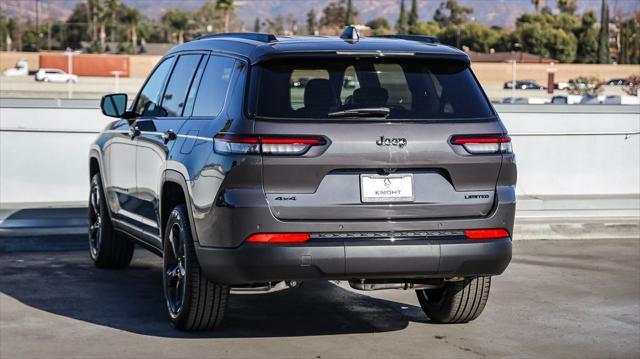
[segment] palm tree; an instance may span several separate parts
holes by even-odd
[[[229,32],[229,25],[230,17],[234,10],[234,0],[217,0],[216,4],[216,8],[223,11],[224,15],[224,32]]]
[[[122,5],[120,0],[107,0],[106,7],[108,11],[110,18],[110,41],[117,42],[116,35],[117,21],[117,17],[118,13],[122,10]]]
[[[184,42],[184,32],[188,30],[189,24],[189,13],[179,9],[173,9],[166,12],[162,17],[162,21],[170,30],[174,31],[178,34],[177,38],[177,42],[181,44]]]
[[[126,8],[124,14],[123,20],[127,24],[130,36],[132,46],[132,50],[134,53],[137,52],[137,28],[140,22],[141,18],[141,14],[139,10],[135,8]]]

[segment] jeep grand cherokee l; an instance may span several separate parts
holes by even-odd
[[[467,54],[426,37],[397,36],[392,38],[360,37],[351,27],[340,37],[280,36],[256,33],[208,35],[173,48],[157,65],[130,106],[125,93],[103,96],[101,107],[104,114],[115,118],[90,148],[89,240],[91,257],[98,267],[119,268],[129,265],[136,242],[163,257],[163,291],[172,325],[183,330],[208,330],[221,323],[231,288],[263,288],[309,280],[346,280],[355,290],[414,289],[425,313],[436,323],[468,322],[481,314],[487,300],[492,276],[503,273],[511,258],[511,239],[514,221],[516,168],[508,134],[471,71]],[[290,86],[306,78],[305,87]],[[353,78],[346,87],[344,78]]]

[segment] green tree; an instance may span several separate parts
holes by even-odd
[[[34,26],[28,26],[31,24],[28,24],[27,29],[22,36],[22,47],[21,51],[30,51],[28,52],[38,51],[38,43],[39,39],[38,34]]]
[[[415,33],[415,27],[418,25],[419,19],[417,0],[412,0],[412,5],[409,13],[408,20],[408,31],[411,35]]]
[[[577,9],[577,5],[575,1],[576,0],[557,0],[557,6],[560,12],[562,13],[566,13],[572,15],[574,14]]]
[[[224,12],[218,8],[216,3],[212,0],[209,0],[201,6],[193,15],[195,23],[199,28],[199,33],[220,32],[224,32],[224,26],[225,22],[224,17]]]
[[[439,37],[442,30],[436,22],[432,21],[420,21],[412,28],[412,33],[418,35],[425,35],[430,36]]]
[[[9,35],[8,26],[8,22],[5,16],[4,15],[0,15],[0,51],[9,51],[11,50],[6,48],[7,40],[10,36]]]
[[[495,41],[492,46],[495,51],[506,52],[513,50],[513,43],[520,43],[521,40],[518,37],[516,32],[512,31],[506,31],[499,27],[493,27],[497,34]]]
[[[541,56],[555,58],[562,62],[574,62],[577,48],[577,41],[574,33],[568,33],[561,29],[555,28],[550,23],[530,22],[520,24],[517,30],[517,35],[524,51]]]
[[[260,32],[261,30],[261,23],[259,17],[256,17],[254,23],[253,31],[256,32]]]
[[[621,25],[620,36],[620,50],[618,56],[618,63],[625,64],[638,64],[639,50],[639,42],[640,22],[640,12],[635,17],[623,22]]]
[[[590,96],[592,97],[597,96],[602,93],[604,89],[602,87],[604,83],[598,78],[594,76],[580,76],[576,78],[569,80],[569,85],[568,92],[573,95]]]
[[[595,25],[597,21],[596,15],[594,11],[588,11],[583,14],[581,27],[577,32],[577,51],[576,62],[581,63],[597,63],[598,61],[597,55],[598,41],[598,31]]]
[[[92,43],[95,44],[98,42],[98,18],[101,11],[102,4],[100,0],[87,0],[86,6],[88,7],[87,21],[89,25],[88,28],[88,32]]]
[[[347,0],[347,5],[345,19],[345,26],[353,25],[355,22],[355,16],[357,16],[357,12],[354,8],[353,5],[352,0]]]
[[[137,40],[138,38],[138,34],[137,29],[140,23],[142,16],[139,10],[135,8],[125,8],[123,16],[123,21],[126,25],[128,29],[129,38],[131,45],[130,51],[137,54],[137,48],[138,44]]]
[[[534,6],[536,12],[540,12],[539,11],[542,6],[544,6],[544,0],[531,0],[531,1]]]
[[[108,10],[110,23],[109,25],[110,31],[110,41],[114,42],[118,42],[117,35],[117,27],[118,23],[117,21],[119,14],[121,14],[123,10],[123,6],[120,0],[107,0],[106,9]]]
[[[273,19],[267,19],[267,24],[268,32],[275,34],[284,34],[285,30],[285,25],[286,19],[282,16],[280,15]]]
[[[82,41],[91,41],[87,31],[88,25],[87,21],[88,13],[87,6],[83,3],[77,3],[72,12],[65,22],[66,31],[64,40],[63,47],[80,48]]]
[[[177,43],[182,44],[184,41],[184,36],[185,32],[189,29],[190,14],[184,10],[178,9],[171,9],[164,13],[161,20],[166,27],[176,34]]]
[[[408,22],[408,16],[405,9],[405,4],[404,0],[401,0],[400,6],[399,17],[396,24],[396,32],[399,34],[407,34],[409,30],[408,27],[409,27]]]
[[[470,22],[460,25],[450,25],[443,29],[438,36],[440,41],[448,45],[456,46],[459,38],[460,46],[468,47],[470,50],[480,52],[489,52],[494,46],[498,39],[500,34],[498,30],[484,26],[477,22]]]
[[[610,51],[609,36],[609,10],[608,5],[606,0],[602,0],[601,15],[600,27],[598,41],[598,63],[603,64],[609,64],[611,61]]]
[[[472,8],[462,6],[458,4],[457,0],[446,0],[446,2],[442,2],[439,6],[434,15],[434,19],[441,27],[445,27],[449,25],[459,25],[468,22],[468,16],[474,12]]]
[[[234,0],[217,0],[216,4],[216,8],[223,11],[224,17],[224,32],[229,32],[229,30],[230,18],[233,13],[235,9]]]
[[[372,34],[375,35],[381,35],[386,34],[390,32],[390,26],[388,21],[387,18],[383,17],[379,17],[368,21],[365,25],[368,27],[372,29]]]
[[[306,27],[307,33],[311,35],[316,35],[318,31],[318,29],[317,16],[314,8],[312,8],[307,14]]]
[[[321,26],[331,28],[335,30],[342,28],[346,22],[347,9],[344,5],[344,1],[339,2],[332,2],[327,6],[323,9],[323,14],[320,20]]]

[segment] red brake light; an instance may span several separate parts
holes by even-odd
[[[327,143],[322,137],[310,136],[254,136],[232,135],[219,135],[214,138],[214,148],[216,152],[221,153],[251,154],[292,155],[300,155],[306,153],[310,147],[323,145]]]
[[[260,139],[262,144],[285,144],[294,145],[298,144],[313,145],[322,145],[326,142],[321,138],[317,138],[313,137],[309,138],[284,137],[283,137],[264,137]]]
[[[510,138],[507,136],[502,136],[498,137],[460,137],[454,138],[453,143],[456,144],[480,143],[497,143],[510,142]]]
[[[307,233],[257,233],[250,236],[246,239],[246,242],[255,243],[301,243],[305,242],[310,239],[310,235]]]
[[[508,153],[512,153],[511,138],[507,135],[480,135],[474,136],[465,135],[461,136],[453,136],[450,142],[455,145],[462,145],[467,152],[471,154],[485,154]]]
[[[467,238],[472,240],[493,239],[497,239],[502,238],[509,237],[509,233],[504,229],[476,229],[474,230],[465,230],[465,234]]]

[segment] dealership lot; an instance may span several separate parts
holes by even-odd
[[[640,349],[640,239],[608,240],[552,241],[517,241],[514,245],[514,260],[504,275],[495,278],[489,302],[483,315],[473,323],[460,325],[434,325],[424,316],[412,291],[356,292],[343,283],[309,282],[300,288],[259,295],[232,295],[228,313],[220,331],[194,334],[177,332],[168,325],[161,297],[161,268],[159,258],[139,249],[129,270],[107,271],[94,268],[85,251],[39,252],[0,252],[0,353],[0,357],[48,358],[93,357],[255,357],[295,358],[450,357],[637,357]]]

